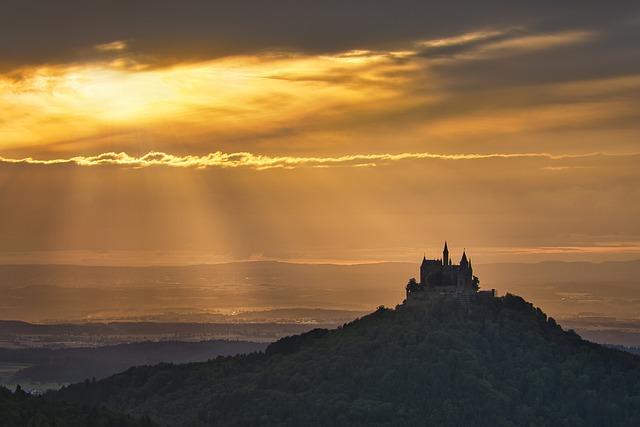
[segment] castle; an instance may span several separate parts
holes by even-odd
[[[495,296],[495,291],[479,291],[479,279],[474,275],[471,260],[467,258],[466,251],[464,251],[459,264],[455,266],[450,258],[447,245],[445,241],[442,259],[428,259],[424,256],[420,269],[420,279],[418,283],[415,278],[411,278],[406,286],[406,304],[410,305],[423,302],[435,296],[452,296],[464,301],[468,301],[476,295],[487,296]]]

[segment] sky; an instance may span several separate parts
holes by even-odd
[[[0,10],[0,263],[183,264],[254,259],[343,263],[416,260],[426,253],[437,256],[445,238],[456,248],[466,247],[478,262],[640,259],[640,4],[635,1],[520,1],[238,0],[232,1],[4,0]]]

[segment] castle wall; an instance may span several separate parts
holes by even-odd
[[[467,287],[449,286],[444,286],[440,287],[431,287],[427,288],[423,291],[409,292],[405,302],[407,306],[414,306],[421,305],[429,301],[442,298],[454,298],[463,302],[469,302],[478,295],[475,290]]]

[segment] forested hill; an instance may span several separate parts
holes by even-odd
[[[42,397],[30,395],[19,389],[14,392],[0,386],[0,427],[124,427],[151,427],[158,426],[147,417],[136,419],[130,416],[115,413],[109,410],[95,406],[89,406],[49,401]]]
[[[134,368],[99,382],[73,385],[56,394],[54,398],[94,404],[106,404],[110,409],[136,415],[148,414],[157,421],[176,426],[226,425],[288,425],[292,426],[357,425],[531,426],[536,425],[573,426],[640,426],[640,357],[580,340],[576,333],[563,331],[554,320],[519,297],[508,296],[476,302],[467,307],[451,302],[413,308],[401,306],[394,310],[382,308],[337,330],[317,330],[273,343],[265,353],[222,358],[202,363]]]

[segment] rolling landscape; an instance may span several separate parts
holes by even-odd
[[[339,325],[373,309],[381,304],[394,307],[403,297],[402,283],[415,272],[415,263],[383,263],[346,265],[324,264],[296,264],[277,262],[254,261],[249,262],[191,266],[157,267],[101,267],[58,265],[0,265],[0,286],[3,292],[2,309],[7,318],[46,325],[43,329],[24,332],[0,324],[0,340],[10,340],[13,333],[25,335],[47,335],[44,331],[49,327],[54,337],[67,333],[53,330],[53,324],[97,324],[113,322],[150,322],[148,338],[158,333],[164,336],[198,336],[194,333],[168,327],[157,333],[150,328],[161,323],[204,323],[216,325],[201,338],[239,338],[263,341],[281,337],[278,332],[243,332],[241,324],[280,324]],[[583,330],[598,342],[640,346],[640,295],[640,261],[578,262],[555,262],[480,264],[476,266],[482,288],[495,288],[498,294],[515,293],[543,308],[569,328]],[[93,333],[106,342],[110,332]],[[136,332],[138,340],[145,337],[145,332]],[[123,330],[112,335],[127,335]],[[120,337],[112,342],[124,342]]]
[[[573,331],[564,331],[554,320],[521,298],[509,294],[504,297],[480,300],[467,305],[454,300],[418,306],[400,306],[394,310],[381,307],[372,313],[334,330],[320,329],[281,339],[260,352],[182,365],[162,364],[131,369],[103,380],[88,380],[38,398],[21,397],[20,392],[2,403],[6,422],[21,422],[26,413],[52,420],[76,411],[75,419],[90,423],[122,423],[116,425],[280,425],[287,422],[296,425],[386,425],[390,424],[489,425],[522,425],[532,421],[544,425],[634,425],[640,415],[637,402],[640,382],[640,358],[629,353],[584,341]],[[89,407],[103,407],[89,413]]]

